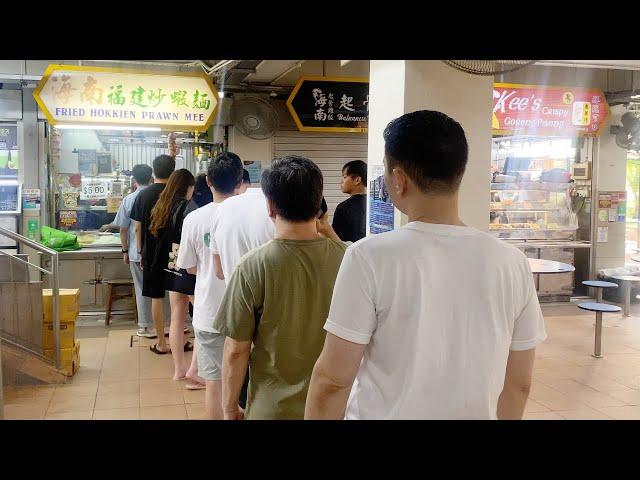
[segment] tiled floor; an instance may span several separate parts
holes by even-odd
[[[204,411],[204,391],[186,391],[184,381],[172,381],[172,356],[157,356],[148,350],[153,340],[141,339],[130,348],[129,339],[134,331],[127,326],[108,329],[106,337],[104,328],[78,328],[81,345],[81,368],[68,384],[48,387],[5,387],[5,419],[201,419]],[[573,305],[544,306],[548,339],[538,350],[532,390],[525,414],[525,419],[640,419],[640,306],[634,306],[631,318],[624,318],[619,314],[605,315],[603,333],[603,358],[597,360],[591,356],[593,349],[595,315],[579,310]]]
[[[185,389],[185,381],[172,381],[173,367],[171,355],[157,356],[148,349],[156,341],[142,338],[130,348],[129,343],[133,329],[110,329],[107,336],[80,338],[81,367],[66,385],[35,387],[5,387],[5,419],[94,419],[98,420],[125,419],[202,419],[204,412],[204,391],[190,391]],[[85,337],[80,326],[77,330],[79,337]],[[191,351],[186,356],[191,359]]]

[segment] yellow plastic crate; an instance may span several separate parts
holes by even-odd
[[[79,313],[79,289],[59,289],[59,310],[60,322],[75,322],[76,319]],[[43,314],[44,322],[49,323],[53,322],[52,313],[52,289],[43,289]]]
[[[75,342],[75,322],[61,323],[60,326],[60,333],[61,349],[70,349],[74,348]],[[54,344],[53,323],[43,323],[43,341],[42,348],[45,349],[54,349]]]
[[[61,349],[61,364],[60,368],[66,376],[72,377],[77,371],[80,365],[80,342],[76,340],[73,348],[67,348]],[[52,359],[54,358],[54,349],[45,349],[44,352],[45,356]]]

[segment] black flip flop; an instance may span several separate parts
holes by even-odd
[[[187,341],[184,346],[184,352],[186,352],[193,351],[194,347],[192,342],[188,341]]]
[[[162,351],[158,349],[158,345],[156,344],[155,344],[149,348],[154,353],[159,355],[163,355],[171,353],[171,351],[170,349],[166,351]]]

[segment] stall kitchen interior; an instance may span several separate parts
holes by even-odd
[[[205,389],[187,389],[185,382],[172,380],[172,355],[157,356],[148,349],[158,341],[140,334],[140,301],[129,260],[131,241],[124,243],[115,217],[139,187],[132,174],[137,165],[150,166],[160,154],[173,157],[176,170],[185,169],[204,182],[211,160],[228,151],[239,155],[252,187],[259,188],[262,174],[277,157],[304,156],[317,165],[322,174],[328,221],[332,223],[337,207],[351,197],[341,188],[347,162],[365,161],[366,236],[380,235],[405,227],[409,218],[393,205],[385,178],[383,128],[395,117],[418,110],[438,110],[458,120],[469,141],[469,159],[460,190],[460,216],[464,223],[516,248],[528,256],[549,337],[537,350],[532,389],[523,419],[640,419],[640,340],[640,285],[632,277],[640,277],[640,88],[639,61],[500,61],[486,62],[423,60],[279,60],[105,61],[85,60],[0,60],[0,293],[5,307],[0,317],[2,373],[0,419],[199,419],[205,417]],[[193,344],[192,307],[186,316],[185,338]],[[586,303],[618,306],[620,311],[580,309]],[[602,355],[592,355],[599,337]]]

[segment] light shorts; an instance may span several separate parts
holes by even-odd
[[[208,381],[221,381],[222,361],[225,336],[219,333],[212,333],[194,328],[195,336],[198,345],[197,352],[198,375]]]

